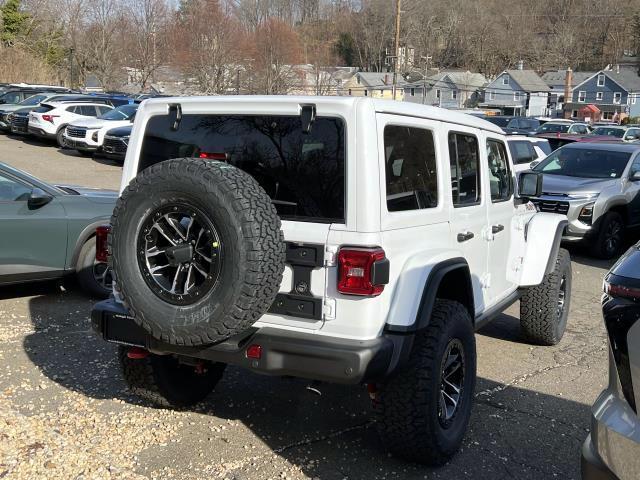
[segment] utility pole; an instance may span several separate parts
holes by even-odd
[[[73,89],[74,87],[74,71],[73,67],[74,53],[74,48],[69,48],[69,76],[70,88]]]
[[[398,63],[399,58],[400,36],[400,27],[401,5],[401,0],[395,0],[396,6],[395,33],[395,50],[394,55],[395,59],[394,63],[393,82],[392,93],[393,91],[393,99],[396,100],[397,87]]]
[[[422,104],[426,104],[427,86],[427,79],[428,73],[429,63],[432,58],[433,57],[428,55],[421,58],[425,60],[425,68],[423,76],[423,87]]]

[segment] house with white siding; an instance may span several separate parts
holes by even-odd
[[[547,115],[547,111],[550,88],[534,70],[514,69],[504,71],[484,88],[484,99],[479,106],[486,108],[499,108],[504,115],[529,116],[542,116]]]

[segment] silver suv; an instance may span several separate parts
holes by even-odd
[[[623,243],[625,229],[640,225],[640,158],[638,154],[640,146],[620,144],[591,144],[573,143],[558,149],[533,169],[544,174],[543,194],[532,200],[541,211],[567,215],[569,223],[562,240],[571,242],[582,241],[589,243],[593,255],[603,258],[612,258],[618,253]]]

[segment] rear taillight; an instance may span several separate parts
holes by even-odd
[[[604,292],[611,297],[618,298],[624,298],[636,301],[640,301],[640,288],[637,288],[620,285],[621,284],[609,283],[606,279],[604,282]]]
[[[53,116],[51,115],[43,114],[42,117],[43,120],[48,122],[53,123]]]
[[[108,258],[108,236],[110,232],[110,226],[106,225],[97,227],[96,232],[96,260],[100,262],[107,262]]]
[[[384,250],[380,248],[342,248],[338,254],[338,284],[337,288],[340,293],[351,295],[374,296],[381,294],[389,280],[389,262],[386,258]]]

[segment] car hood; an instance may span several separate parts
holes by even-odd
[[[72,185],[57,185],[55,186],[69,193],[76,193],[88,199],[97,203],[114,203],[118,197],[118,191],[114,190],[102,189]]]
[[[568,176],[543,174],[543,186],[542,191],[546,194],[579,194],[599,192],[616,184],[620,179],[601,179],[574,177]]]
[[[7,105],[4,105],[0,106],[0,111],[7,113],[14,112],[21,109],[26,108],[28,108],[23,105],[11,104]],[[32,107],[27,107],[30,109],[36,108],[38,106],[34,106]]]
[[[77,120],[69,125],[75,127],[80,127],[90,129],[96,129],[101,128],[107,124],[112,122],[108,120],[94,118],[89,118],[87,119]]]

